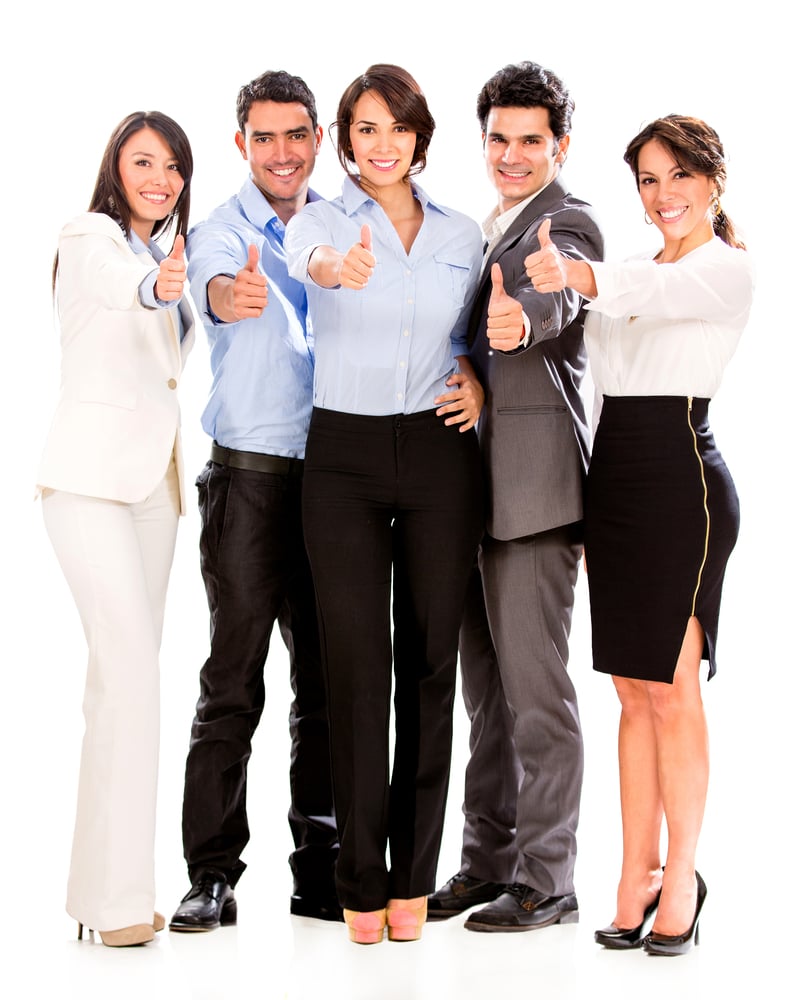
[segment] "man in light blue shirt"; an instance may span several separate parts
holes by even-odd
[[[263,671],[275,620],[289,652],[294,699],[290,714],[291,752],[289,821],[296,846],[289,860],[294,878],[291,913],[331,920],[342,920],[332,876],[338,846],[332,804],[327,716],[313,591],[301,527],[301,488],[305,443],[312,405],[313,353],[304,287],[288,275],[283,243],[286,222],[309,201],[319,198],[307,188],[322,138],[313,96],[301,79],[281,71],[267,72],[242,88],[238,96],[236,144],[251,173],[240,191],[189,232],[188,251],[190,286],[209,338],[213,382],[201,424],[212,439],[211,458],[197,480],[201,518],[201,566],[211,614],[211,649],[200,675],[200,691],[187,759],[183,808],[183,851],[192,885],[170,921],[171,930],[207,930],[237,921],[234,888],[245,867],[240,856],[249,838],[246,804],[246,779],[252,739],[264,705]]]

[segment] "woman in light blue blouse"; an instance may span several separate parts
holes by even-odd
[[[328,681],[336,814],[340,840],[336,885],[353,942],[375,943],[383,939],[416,940],[426,916],[426,894],[434,889],[448,784],[458,633],[467,580],[483,527],[483,490],[475,425],[484,397],[468,360],[465,336],[469,308],[481,261],[481,234],[476,222],[433,202],[410,178],[423,168],[435,124],[416,81],[399,66],[374,65],[354,81],[340,99],[336,124],[338,153],[347,175],[339,199],[310,204],[289,223],[286,238],[290,272],[306,284],[316,352],[314,406],[306,452],[303,505],[306,540],[315,582]],[[392,773],[388,766],[393,663],[395,734]]]

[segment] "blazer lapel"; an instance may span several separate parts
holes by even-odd
[[[468,338],[469,346],[478,334],[477,328],[484,310],[485,299],[490,295],[491,285],[490,269],[492,265],[524,236],[535,221],[542,218],[566,197],[567,191],[559,175],[530,202],[492,249],[483,267],[469,323]]]

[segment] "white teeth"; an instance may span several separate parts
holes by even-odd
[[[391,167],[399,161],[395,160],[380,161],[376,160],[372,160],[375,166],[379,168],[387,168]]]
[[[168,196],[164,194],[155,194],[143,192],[142,191],[141,196],[145,199],[156,203],[161,204],[167,200]]]
[[[290,168],[278,169],[273,169],[273,173],[278,176],[282,177],[291,176],[299,168],[294,167]]]
[[[665,220],[669,220],[677,218],[681,216],[686,210],[684,207],[679,209],[665,210],[661,210],[659,213],[661,217]]]

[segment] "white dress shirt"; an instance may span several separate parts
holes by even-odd
[[[754,269],[748,252],[731,247],[716,237],[673,263],[657,264],[649,255],[620,263],[590,262],[599,294],[586,304],[589,311],[585,326],[585,339],[593,382],[598,396],[642,396],[655,395],[712,397],[719,387],[725,367],[733,355],[749,315],[754,284]]]

